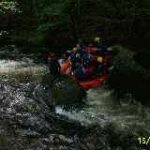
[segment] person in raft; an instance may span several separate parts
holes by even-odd
[[[102,53],[103,54],[107,54],[108,52],[108,43],[100,38],[101,37],[95,37],[94,41],[94,45],[98,51]]]
[[[54,78],[57,78],[59,76],[61,67],[56,56],[54,54],[53,56],[52,54],[51,59],[48,60],[48,64],[50,73]]]

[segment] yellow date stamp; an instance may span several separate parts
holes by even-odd
[[[138,137],[138,140],[139,144],[145,145],[149,145],[150,143],[150,136],[148,137],[140,136],[142,137]]]

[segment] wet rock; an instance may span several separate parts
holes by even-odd
[[[113,62],[113,68],[110,72],[109,79],[107,82],[108,86],[112,89],[114,89],[114,94],[117,98],[117,99],[121,98],[127,94],[132,94],[133,97],[138,101],[142,102],[143,104],[150,105],[149,102],[150,96],[148,88],[149,90],[150,88],[150,84],[149,69],[147,69],[139,62],[133,57],[137,56],[132,51],[121,46],[114,46],[113,49],[113,51],[117,53],[115,57],[114,55]],[[147,57],[149,57],[148,54]]]
[[[73,142],[72,138],[68,135],[67,136],[64,134],[73,134],[76,130],[80,129],[80,124],[73,122],[67,122],[65,118],[60,117],[53,112],[49,107],[46,102],[46,98],[40,95],[42,97],[36,97],[33,93],[37,85],[33,83],[27,84],[17,84],[19,83],[12,84],[3,82],[1,85],[1,91],[0,89],[1,95],[0,112],[0,122],[1,120],[0,129],[0,135],[6,136],[6,140],[2,143],[0,143],[0,148],[2,147],[9,150],[31,149],[35,150],[36,149],[57,149],[55,150],[63,149],[67,149],[73,147]],[[39,88],[45,90],[41,85]],[[39,103],[38,98],[40,99],[42,103]],[[55,132],[57,134],[51,134]],[[6,142],[8,144],[2,144]]]
[[[84,98],[86,97],[86,92],[77,85],[77,83],[68,77],[64,75],[60,75],[59,77],[55,79],[51,76],[48,74],[43,77],[43,83],[44,85],[48,85],[48,87],[50,91],[52,100],[55,105],[69,105],[73,104],[73,105],[78,103],[82,103]]]

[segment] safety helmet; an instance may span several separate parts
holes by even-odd
[[[94,41],[96,42],[100,41],[100,37],[95,37]]]
[[[76,55],[76,58],[80,58],[80,54],[78,52]]]
[[[97,56],[97,62],[102,63],[103,61],[103,57],[99,56],[98,58]]]
[[[71,50],[74,52],[78,51],[77,50],[77,48],[75,47]]]

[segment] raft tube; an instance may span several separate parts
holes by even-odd
[[[101,76],[101,77],[86,81],[80,81],[76,80],[77,82],[80,86],[82,88],[86,90],[93,89],[91,88],[96,88],[102,86],[103,82],[108,79],[108,75],[105,75]]]
[[[61,73],[64,74],[68,75],[69,77],[76,81],[79,86],[84,89],[87,90],[94,88],[96,88],[102,86],[103,82],[108,79],[108,75],[106,74],[99,77],[96,77],[96,78],[84,81],[81,81],[74,77],[75,76],[70,75],[70,73],[66,73],[69,71],[67,71],[71,65],[70,61],[69,60],[67,61],[63,64],[61,64]]]

